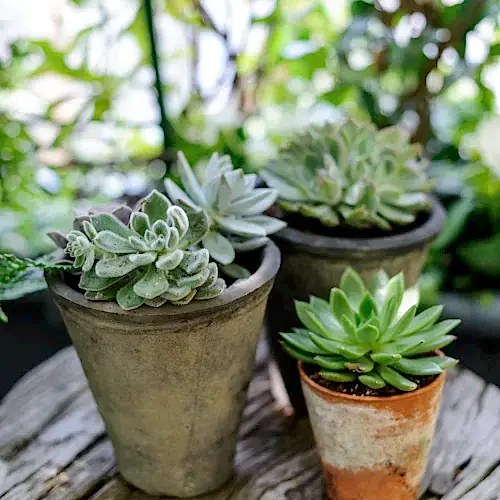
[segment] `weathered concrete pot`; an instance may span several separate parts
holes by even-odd
[[[416,500],[420,482],[424,473],[434,431],[445,378],[445,372],[430,384],[413,392],[390,397],[359,397],[331,391],[315,383],[303,370],[303,366],[299,362],[299,369],[311,425],[321,461],[328,497],[333,500]]]
[[[127,312],[114,303],[89,302],[78,292],[66,285],[59,275],[48,276],[47,280],[78,354],[114,447],[119,471],[127,481],[150,494],[183,497],[195,496],[218,488],[228,481],[233,471],[233,462],[240,419],[253,369],[256,349],[269,293],[280,264],[280,252],[272,242],[263,251],[260,267],[249,279],[232,285],[216,299],[194,302],[186,306],[167,305],[157,309],[146,307]]]
[[[385,237],[352,239],[331,237],[307,233],[288,227],[276,234],[274,238],[282,253],[282,262],[273,291],[270,297],[267,318],[267,332],[273,356],[278,366],[291,403],[298,415],[305,415],[306,411],[295,361],[283,350],[278,342],[279,332],[290,331],[293,326],[300,326],[295,313],[294,300],[308,300],[310,295],[327,298],[332,287],[338,286],[342,273],[349,266],[355,269],[365,281],[369,280],[382,268],[391,276],[404,271],[406,287],[411,287],[417,283],[430,246],[441,230],[445,217],[444,208],[434,199],[430,217],[421,226],[406,233]]]

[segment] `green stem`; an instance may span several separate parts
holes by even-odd
[[[145,13],[150,45],[150,52],[151,60],[155,74],[155,86],[160,114],[160,124],[163,134],[164,157],[170,157],[169,151],[173,146],[173,136],[174,136],[172,127],[168,120],[164,101],[163,86],[160,73],[159,59],[157,49],[157,39],[153,16],[152,0],[144,0]]]

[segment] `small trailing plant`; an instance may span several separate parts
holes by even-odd
[[[349,268],[343,274],[339,288],[332,289],[329,302],[312,296],[309,303],[296,301],[297,314],[304,327],[294,329],[292,333],[281,333],[284,349],[295,358],[309,364],[316,365],[319,373],[324,379],[337,382],[359,382],[372,389],[381,389],[388,384],[402,391],[414,391],[419,385],[404,375],[426,376],[437,375],[459,362],[451,357],[437,355],[435,351],[451,343],[456,338],[449,333],[460,324],[460,320],[445,320],[437,323],[442,311],[442,306],[434,306],[416,315],[417,306],[413,305],[399,317],[398,313],[405,291],[403,274],[399,274],[389,280],[382,271],[368,290],[357,272]]]
[[[332,227],[343,225],[359,228],[375,227],[388,231],[395,225],[406,225],[414,222],[419,212],[429,210],[431,204],[428,194],[431,186],[425,173],[427,162],[420,157],[420,146],[410,143],[408,139],[396,126],[379,130],[370,123],[358,124],[350,119],[338,125],[329,123],[319,127],[314,127],[305,133],[298,136],[282,148],[277,158],[260,173],[267,185],[279,191],[279,204],[286,211],[317,219],[325,226]]]
[[[199,182],[183,154],[179,152],[177,165],[184,191],[170,179],[166,180],[165,185],[167,193],[174,203],[183,202],[187,205],[201,207],[207,212],[211,228],[201,241],[203,247],[207,249],[213,259],[225,266],[225,271],[236,277],[247,277],[244,269],[233,264],[236,253],[254,250],[267,244],[269,235],[278,231],[287,225],[283,221],[263,214],[277,199],[278,193],[275,189],[256,187],[257,177],[254,173],[245,175],[243,169],[234,169],[230,157],[213,154],[207,166],[203,183]]]
[[[88,300],[115,300],[122,309],[130,310],[145,304],[156,308],[167,302],[182,306],[193,300],[207,300],[219,295],[226,287],[225,281],[218,277],[217,263],[209,262],[209,250],[194,247],[209,231],[209,220],[205,210],[173,205],[167,197],[155,190],[142,201],[138,209],[134,211],[127,207],[120,207],[111,213],[101,212],[76,218],[73,230],[66,236],[58,232],[48,233],[54,242],[65,250],[67,259],[56,265],[4,256],[0,260],[0,285],[6,286],[26,278],[32,269],[63,270],[81,273],[78,285]]]

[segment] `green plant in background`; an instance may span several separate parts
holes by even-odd
[[[263,214],[276,200],[278,192],[273,189],[256,187],[257,178],[255,174],[244,174],[243,169],[234,169],[230,157],[213,154],[206,169],[203,183],[199,182],[183,154],[179,153],[177,165],[184,191],[169,178],[164,182],[168,196],[175,202],[183,202],[188,205],[201,207],[207,212],[210,223],[210,230],[201,240],[203,247],[207,249],[213,259],[225,266],[224,269],[236,277],[247,277],[248,273],[234,262],[236,252],[245,252],[257,249],[267,244],[269,235],[285,227],[286,223],[278,219]]]
[[[60,246],[64,248],[68,258],[55,268],[82,272],[78,285],[84,292],[87,300],[115,300],[122,309],[129,310],[134,309],[144,304],[157,308],[167,302],[178,305],[184,305],[194,299],[203,300],[210,299],[222,293],[226,286],[224,281],[218,277],[218,266],[209,260],[209,252],[204,249],[190,249],[208,233],[209,221],[204,210],[174,205],[163,195],[155,190],[143,200],[137,212],[123,206],[111,213],[97,213],[93,215],[76,217],[75,228],[66,236],[60,233],[50,233],[51,238]],[[12,257],[2,255],[0,279],[0,285],[5,287],[29,277],[25,273],[36,267],[51,271],[55,267],[46,263],[27,260],[14,262],[19,267],[11,267]]]
[[[271,162],[261,173],[267,184],[279,191],[281,207],[287,211],[318,219],[325,226],[347,225],[358,228],[377,227],[389,231],[395,225],[406,225],[414,222],[419,212],[429,210],[431,204],[428,194],[431,187],[425,172],[428,163],[420,157],[420,147],[410,143],[408,137],[395,127],[378,130],[371,124],[358,124],[350,119],[340,124],[326,124],[321,127],[314,127],[292,140],[282,148],[277,159]]]
[[[434,351],[447,345],[456,338],[449,333],[460,324],[460,320],[446,320],[436,323],[442,311],[442,306],[431,307],[416,315],[417,306],[413,305],[400,316],[399,311],[405,290],[403,274],[399,274],[388,281],[385,274],[381,272],[371,287],[367,288],[357,273],[349,268],[343,274],[339,288],[332,289],[329,301],[312,296],[309,303],[296,301],[297,314],[304,327],[294,329],[293,333],[281,333],[284,349],[296,359],[317,366],[319,373],[324,379],[337,382],[353,382],[357,380],[371,389],[379,389],[388,384],[402,391],[413,391],[419,386],[404,375],[420,376],[437,375],[459,362],[453,358],[437,355]]]

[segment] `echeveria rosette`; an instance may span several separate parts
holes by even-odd
[[[369,290],[356,272],[349,268],[343,274],[339,288],[333,288],[328,301],[312,296],[309,303],[296,301],[296,312],[304,328],[296,328],[290,333],[281,333],[283,347],[292,357],[317,366],[319,374],[325,379],[338,382],[353,382],[357,380],[371,389],[380,389],[388,384],[402,391],[413,391],[419,386],[404,375],[424,376],[441,374],[444,370],[455,365],[458,361],[450,357],[437,355],[435,351],[451,343],[455,338],[450,332],[459,325],[460,320],[445,320],[437,323],[442,311],[442,306],[434,306],[416,315],[417,305],[412,306],[402,314],[398,313],[405,291],[403,274],[398,274],[387,282],[381,273]]]
[[[97,213],[93,215],[79,217],[74,224],[78,228],[70,232],[65,239],[58,237],[60,243],[66,241],[66,252],[75,259],[74,266],[83,270],[79,285],[88,300],[116,300],[119,306],[126,310],[134,309],[144,304],[157,307],[167,302],[178,305],[188,304],[191,300],[206,300],[219,295],[226,287],[225,282],[219,278],[217,265],[209,260],[209,252],[205,249],[191,249],[208,233],[209,223],[207,214],[201,209],[173,205],[167,197],[155,190],[143,200],[138,211],[120,208],[112,213]]]
[[[428,211],[431,205],[428,193],[431,187],[425,172],[428,163],[420,158],[420,146],[410,143],[408,138],[396,126],[379,130],[372,124],[358,124],[350,119],[338,125],[329,123],[319,127],[313,127],[306,132],[297,136],[280,150],[279,156],[260,173],[268,185],[279,191],[279,202],[284,210],[317,219],[324,225],[330,227],[345,225],[357,228],[377,227],[389,231],[393,225],[407,225],[415,221],[419,212]]]
[[[207,166],[203,183],[199,182],[183,154],[178,153],[178,168],[184,191],[170,179],[166,180],[165,185],[168,196],[175,202],[183,202],[188,205],[202,207],[207,213],[210,220],[210,230],[201,240],[203,247],[207,249],[214,260],[225,266],[233,263],[236,252],[250,251],[262,247],[269,241],[268,236],[287,226],[283,221],[263,214],[277,199],[278,193],[273,189],[256,187],[257,176],[253,174],[245,175],[242,169],[234,169],[230,157],[213,154]]]

